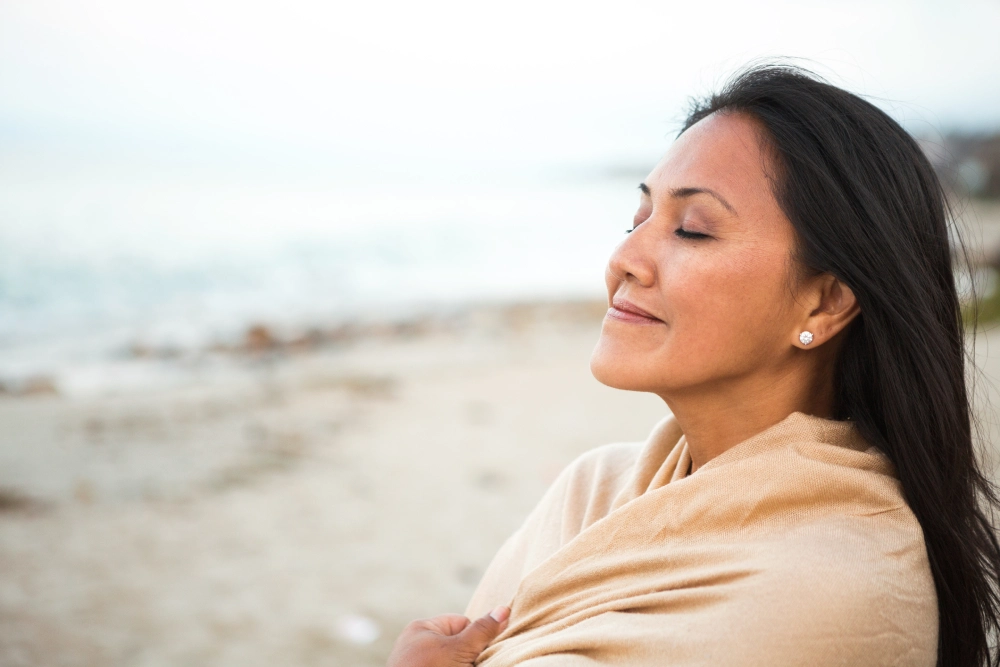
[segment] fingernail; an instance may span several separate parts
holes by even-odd
[[[503,606],[498,606],[489,614],[493,619],[499,623],[501,623],[509,617],[510,611],[509,607]]]

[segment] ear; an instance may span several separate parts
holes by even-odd
[[[846,328],[849,323],[860,313],[860,307],[852,290],[832,274],[827,273],[817,277],[812,281],[803,294],[804,300],[800,301],[805,308],[804,317],[799,328],[793,334],[793,345],[806,349],[814,348],[828,341]],[[803,343],[800,339],[800,334],[804,331],[811,332],[813,339],[808,343]]]

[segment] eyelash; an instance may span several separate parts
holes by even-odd
[[[678,228],[674,231],[676,235],[682,238],[692,239],[696,239],[709,238],[708,235],[702,233],[690,232],[682,228]]]
[[[682,238],[689,239],[698,239],[711,238],[706,234],[686,231],[682,228],[678,228],[674,231],[676,235]],[[626,233],[630,233],[638,227],[634,227],[631,229],[625,229]]]

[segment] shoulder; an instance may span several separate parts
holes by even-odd
[[[601,501],[626,478],[643,444],[622,442],[599,446],[582,453],[564,467],[520,526],[507,540],[495,556],[474,594],[466,610],[466,615],[472,617],[480,616],[499,604],[507,604],[511,600],[522,578],[574,537],[600,512]]]
[[[579,523],[574,519],[575,515],[600,502],[603,497],[616,494],[627,481],[643,446],[642,442],[616,442],[595,447],[583,452],[570,461],[558,474],[549,486],[526,520],[526,527],[531,524],[544,525],[546,530],[551,530],[556,526],[562,526],[564,534],[568,524]],[[577,533],[580,526],[576,524]]]
[[[877,665],[888,664],[934,665],[937,647],[938,613],[936,593],[920,525],[908,507],[904,506],[874,515],[829,517],[823,521],[797,526],[773,544],[766,555],[769,566],[763,580],[760,612],[766,626],[760,630],[778,641],[816,648],[819,653],[837,657],[831,664]]]
[[[772,545],[776,574],[784,580],[799,585],[800,589],[817,591],[831,603],[839,601],[849,605],[891,597],[906,591],[911,595],[922,594],[921,604],[936,607],[933,580],[921,527],[909,507],[904,505],[878,514],[829,516],[791,528]]]
[[[582,453],[563,470],[549,489],[542,504],[547,507],[551,525],[557,524],[559,528],[560,542],[564,544],[610,512],[613,503],[632,475],[636,461],[643,447],[643,443],[620,442],[602,445]]]
[[[588,484],[596,480],[605,485],[616,485],[621,489],[630,477],[634,476],[640,467],[649,466],[651,475],[657,471],[675,448],[681,433],[679,426],[673,416],[669,414],[653,426],[651,431],[644,441],[626,442],[616,442],[596,447],[581,454],[566,467],[560,476],[562,483]]]
[[[582,453],[569,463],[559,476],[569,482],[576,482],[604,478],[617,478],[630,473],[643,447],[643,442],[616,442],[595,447]]]

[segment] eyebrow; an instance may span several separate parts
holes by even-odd
[[[680,188],[674,188],[669,190],[670,196],[676,198],[687,198],[695,195],[706,194],[716,199],[722,206],[735,215],[739,215],[734,207],[719,194],[713,190],[707,188],[685,187]],[[651,189],[644,183],[640,183],[639,188],[646,196],[651,196]]]

